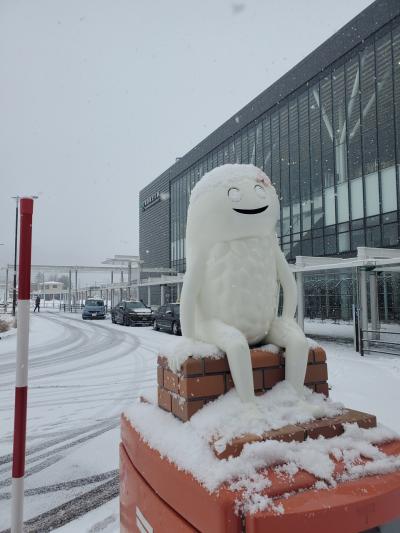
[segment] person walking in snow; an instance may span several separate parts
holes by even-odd
[[[39,313],[40,311],[40,304],[41,300],[39,295],[38,295],[35,300],[35,304],[34,313],[37,309]]]

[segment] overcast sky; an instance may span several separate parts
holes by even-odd
[[[10,196],[36,194],[40,197],[35,206],[33,233],[33,261],[37,264],[97,264],[109,255],[138,253],[138,195],[140,190],[174,162],[287,71],[368,5],[370,0],[165,0],[0,0],[0,243],[0,267],[13,260],[14,221],[15,204]]]

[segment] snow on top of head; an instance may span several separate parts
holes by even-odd
[[[190,202],[192,203],[203,194],[217,187],[233,185],[237,180],[242,179],[254,180],[255,182],[262,183],[267,186],[272,186],[271,181],[267,175],[259,168],[251,164],[226,164],[215,168],[205,174],[197,184],[196,184],[191,193]]]

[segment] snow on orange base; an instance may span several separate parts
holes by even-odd
[[[239,494],[222,486],[217,493],[210,493],[190,474],[178,469],[173,463],[148,446],[126,418],[122,416],[121,429],[122,438],[121,453],[121,527],[124,532],[137,531],[135,505],[146,510],[147,517],[152,517],[154,532],[165,530],[165,523],[175,524],[173,531],[192,531],[191,526],[197,530],[218,532],[229,531],[233,533],[241,531],[241,517],[235,514],[235,502]],[[248,533],[259,533],[269,531],[284,533],[291,531],[298,533],[316,533],[359,532],[393,520],[399,515],[400,503],[400,472],[376,475],[339,483],[337,487],[324,490],[313,489],[316,478],[308,472],[300,471],[293,476],[285,474],[279,475],[272,467],[265,472],[273,484],[265,490],[265,494],[274,498],[274,509],[244,516]],[[379,449],[388,455],[400,456],[400,440],[380,445]],[[341,462],[337,461],[336,472],[341,472]],[[155,527],[160,521],[163,516],[163,527]],[[284,513],[278,513],[281,504],[284,509]]]

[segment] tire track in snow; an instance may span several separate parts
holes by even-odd
[[[119,495],[119,477],[117,472],[115,476],[101,485],[54,508],[29,520],[24,523],[24,533],[47,533],[72,521]],[[10,529],[0,532],[1,533],[9,533]]]

